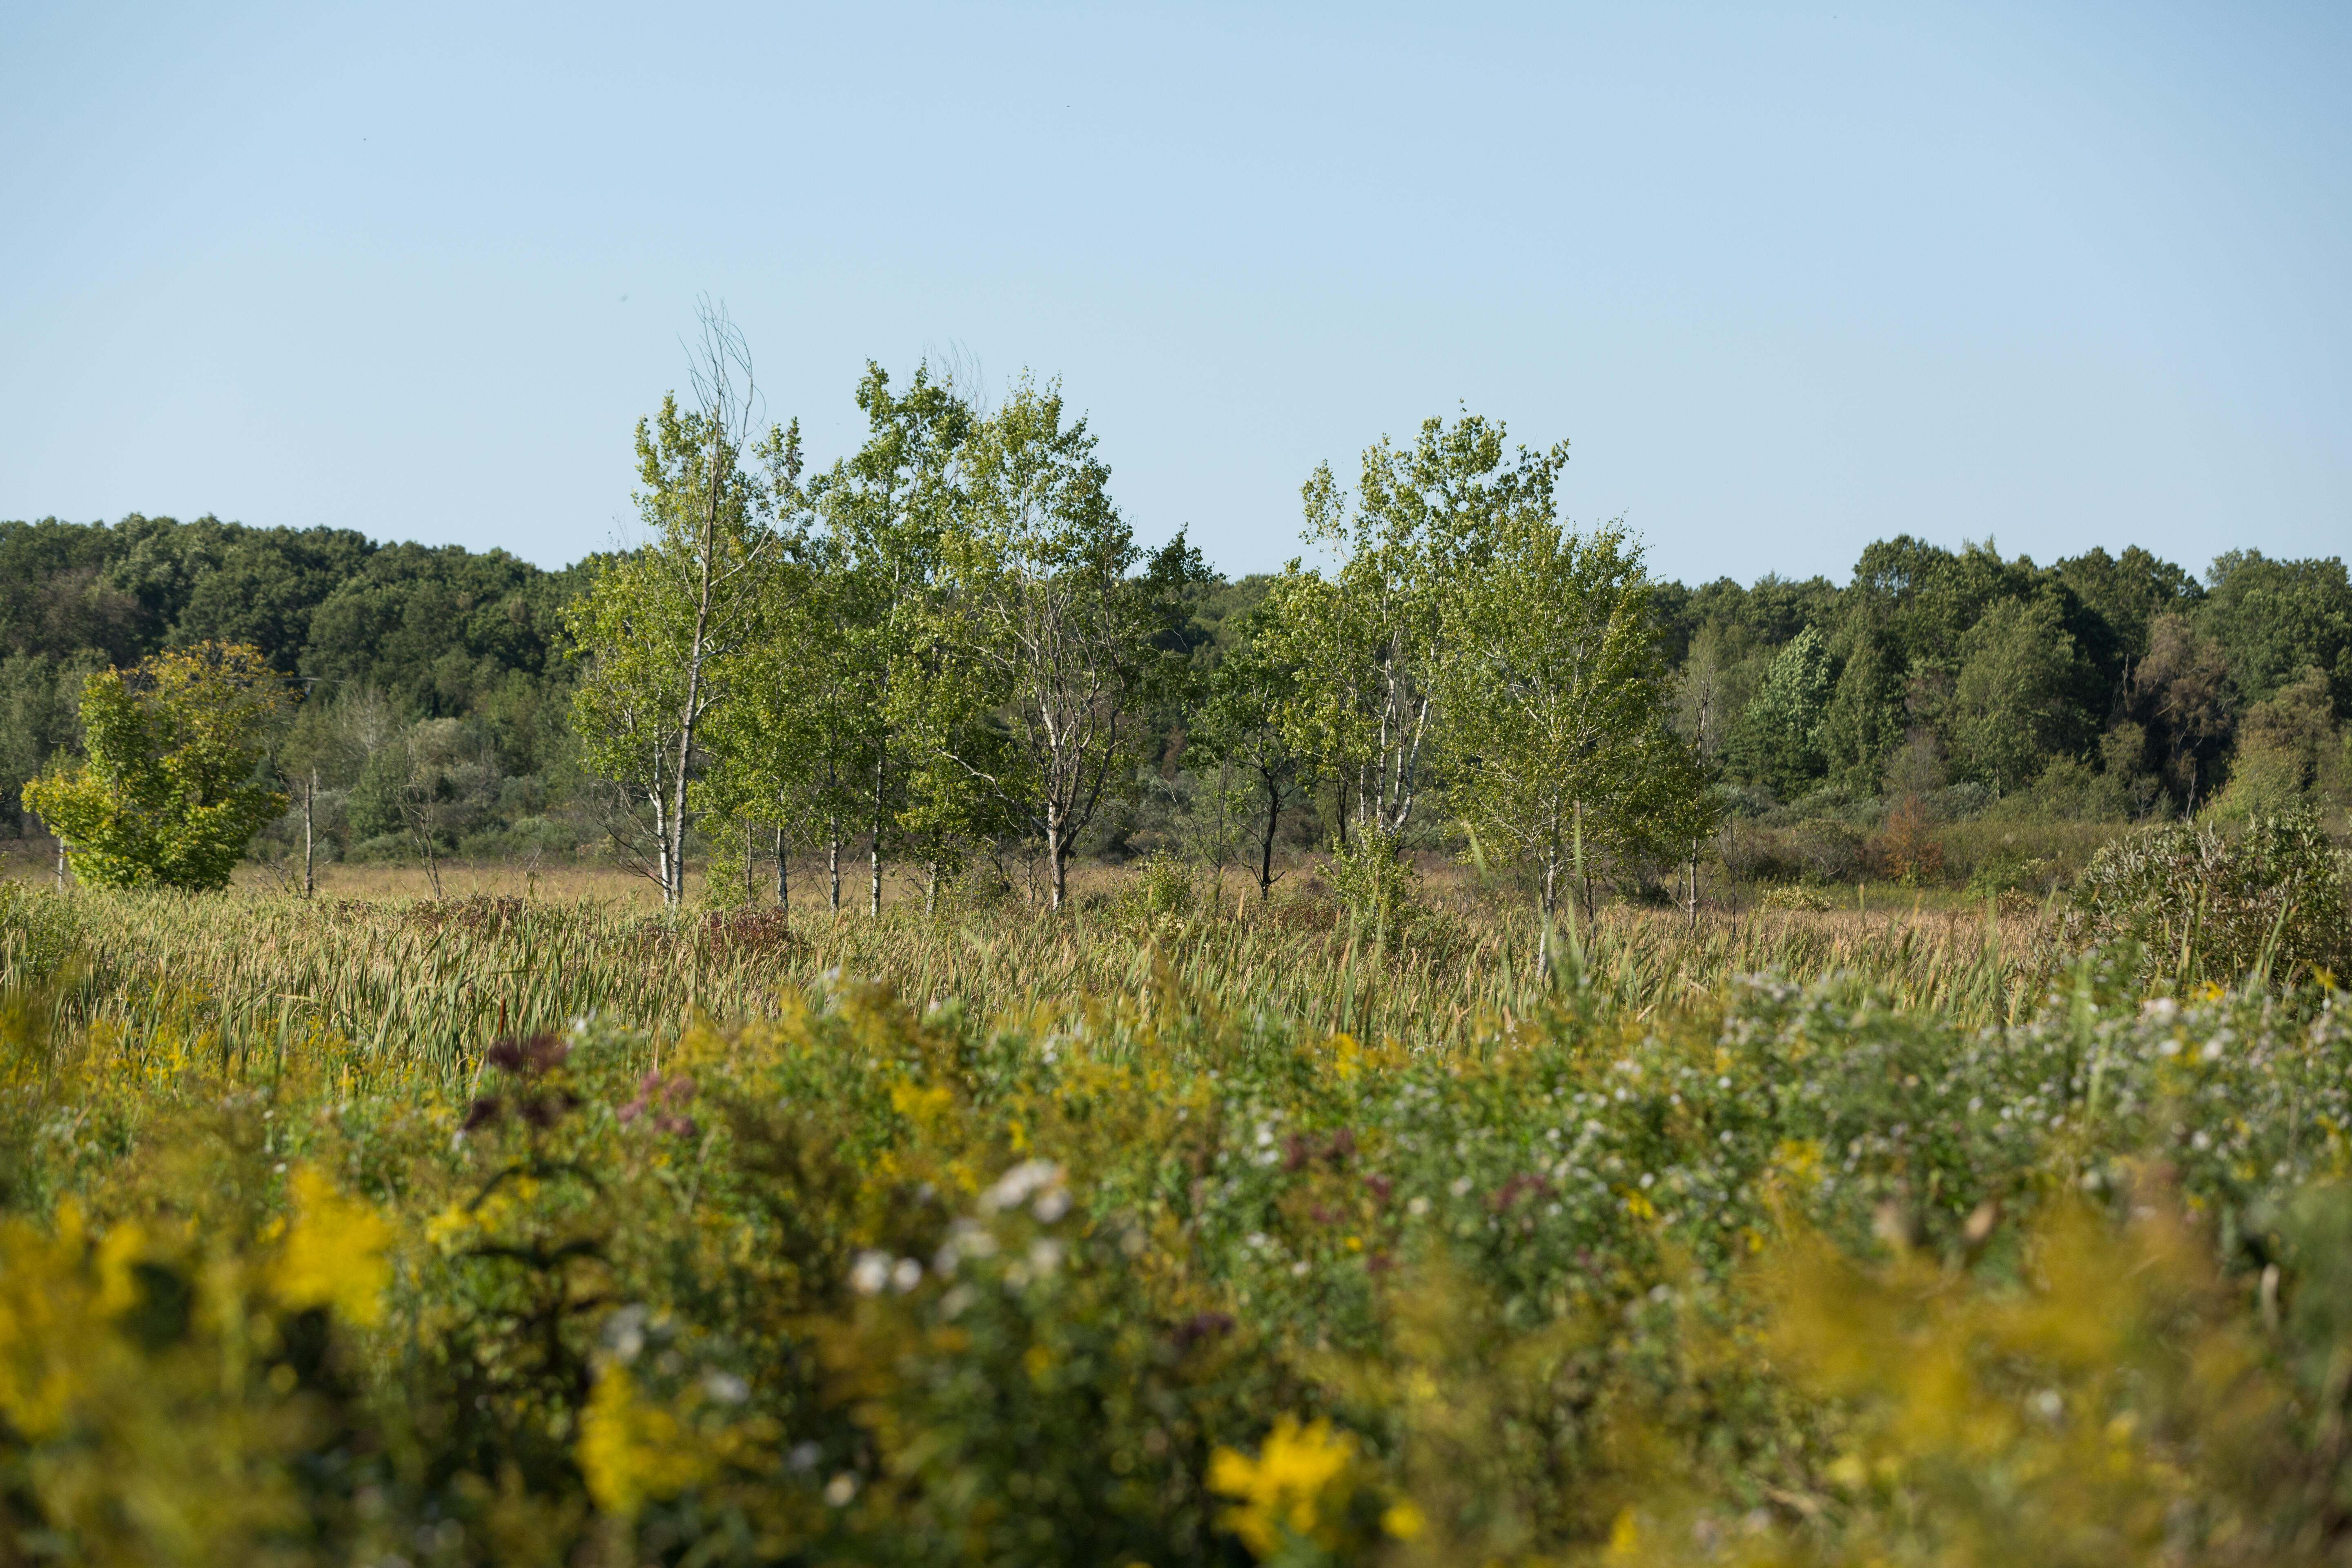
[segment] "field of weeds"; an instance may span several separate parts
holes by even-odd
[[[1561,937],[1562,963],[1540,976],[1525,921],[1441,908],[1377,939],[1308,900],[1227,906],[1129,886],[1058,921],[1007,903],[848,917],[655,910],[497,893],[439,902],[0,891],[0,1552],[10,1560],[141,1563],[2323,1563],[2347,1556],[2352,1391],[2351,1021],[2331,983],[2142,991],[2126,954],[2065,952],[2042,918],[1870,908],[1706,918],[1622,909]]]

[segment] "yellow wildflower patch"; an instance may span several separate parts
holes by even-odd
[[[388,1226],[371,1205],[344,1197],[322,1172],[307,1165],[296,1169],[291,1180],[294,1216],[269,1275],[273,1292],[281,1304],[297,1310],[324,1306],[352,1323],[366,1326],[380,1321],[383,1293],[391,1278],[391,1266],[383,1255],[391,1236]]]
[[[1292,1416],[1279,1417],[1255,1458],[1229,1447],[1219,1447],[1212,1457],[1207,1483],[1213,1493],[1239,1500],[1222,1520],[1261,1559],[1273,1555],[1289,1537],[1309,1540],[1328,1547],[1338,1542],[1339,1523],[1352,1488],[1350,1474],[1356,1453],[1354,1439],[1320,1418],[1303,1426]]]

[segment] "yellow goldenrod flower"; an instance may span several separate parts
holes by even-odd
[[[701,1481],[709,1470],[709,1457],[671,1410],[641,1399],[626,1368],[612,1364],[600,1374],[583,1418],[577,1457],[591,1496],[604,1513],[625,1519],[635,1519],[648,1501],[672,1496]]]
[[[371,1205],[341,1196],[323,1173],[306,1164],[292,1175],[294,1217],[271,1273],[272,1290],[282,1304],[297,1310],[326,1306],[355,1325],[372,1325],[381,1318],[383,1290],[389,1282],[392,1269],[383,1254],[391,1236],[388,1226]]]
[[[1223,1521],[1260,1559],[1272,1555],[1286,1536],[1311,1539],[1327,1545],[1336,1542],[1338,1523],[1350,1489],[1347,1482],[1356,1449],[1351,1436],[1333,1431],[1328,1421],[1320,1418],[1304,1426],[1287,1415],[1278,1419],[1255,1459],[1229,1447],[1219,1447],[1213,1455],[1207,1480],[1212,1491],[1239,1500],[1239,1505],[1226,1511]]]

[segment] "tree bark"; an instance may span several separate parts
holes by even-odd
[[[827,819],[829,889],[829,909],[837,916],[842,905],[841,837],[837,815],[829,813]]]
[[[314,896],[314,843],[313,824],[314,802],[318,773],[314,767],[304,789],[304,828],[305,832],[303,892],[306,899]]]
[[[1272,863],[1277,832],[1280,805],[1280,793],[1277,781],[1271,772],[1263,772],[1262,776],[1266,785],[1268,803],[1266,823],[1261,847],[1261,858],[1258,877],[1262,903],[1269,900],[1272,879]]]
[[[870,889],[869,915],[878,919],[882,906],[882,851],[887,778],[887,755],[877,756],[870,851]]]
[[[780,910],[789,911],[788,849],[789,846],[784,827],[778,826],[774,831],[774,844],[775,860],[774,889],[777,906]]]
[[[1049,800],[1046,814],[1046,849],[1048,860],[1050,910],[1055,913],[1063,910],[1066,894],[1066,858],[1061,826],[1062,817],[1059,808]]]

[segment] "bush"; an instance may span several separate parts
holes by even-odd
[[[1356,921],[1370,927],[1377,942],[1399,931],[1412,906],[1415,870],[1401,853],[1397,837],[1365,828],[1332,853],[1328,872],[1339,899]]]
[[[81,945],[81,930],[70,902],[62,896],[10,881],[0,881],[0,987],[40,984],[52,977]]]
[[[1906,796],[1889,815],[1881,831],[1870,843],[1870,858],[1885,874],[1907,886],[1921,886],[1937,880],[1943,871],[1943,849],[1934,837],[1930,814],[1921,796],[1916,795]]]
[[[2074,889],[2063,933],[2077,947],[2128,943],[2140,950],[2140,976],[2145,983],[2168,977],[2174,987],[2233,983],[2260,967],[2288,983],[2315,971],[2352,972],[2352,928],[2347,928],[2344,859],[2309,811],[2298,811],[2256,820],[2242,836],[2226,836],[2210,824],[2177,823],[2144,829],[2101,849]]]
[[[1129,891],[1136,913],[1147,920],[1181,917],[1192,911],[1198,897],[1192,868],[1179,857],[1166,850],[1155,850],[1143,859]]]

